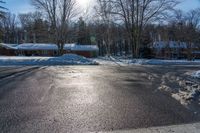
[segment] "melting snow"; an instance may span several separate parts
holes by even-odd
[[[192,74],[193,79],[194,78],[199,78],[200,80],[200,70],[195,72]]]
[[[58,57],[19,57],[21,56],[17,57],[18,56],[12,57],[0,56],[0,66],[7,66],[11,65],[13,66],[20,65],[24,66],[25,65],[97,65],[98,63],[89,59],[86,58],[82,56],[80,56],[73,54],[68,54]]]
[[[101,64],[109,64],[113,65],[114,64],[118,64],[123,66],[130,65],[198,65],[200,64],[200,60],[191,61],[185,60],[169,60],[153,59],[126,59],[119,57],[115,57],[111,56],[109,57],[100,57],[96,59],[95,60]]]

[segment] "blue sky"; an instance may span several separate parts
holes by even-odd
[[[24,13],[34,10],[34,7],[31,6],[31,4],[30,0],[3,0],[6,1],[6,5],[5,5],[12,13],[16,13],[16,14],[20,13]],[[196,9],[194,8],[200,7],[200,0],[179,0],[182,1],[182,5],[181,3],[177,8],[179,8],[185,11],[187,11],[191,9]]]
[[[31,4],[30,0],[5,0],[3,1],[7,1],[6,2],[5,6],[9,9],[10,12],[18,14],[19,13],[24,13],[34,10],[34,8]]]
[[[182,3],[176,7],[181,9],[183,9],[181,10],[186,11],[200,7],[200,0],[179,0],[183,2]]]

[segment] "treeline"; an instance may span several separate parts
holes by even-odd
[[[180,10],[176,10],[174,7],[180,3],[176,0],[97,0],[93,8],[89,11],[82,14],[80,13],[74,0],[32,0],[32,5],[36,7],[37,12],[16,15],[9,13],[4,14],[0,22],[0,36],[1,42],[8,43],[22,43],[26,42],[35,43],[55,43],[59,46],[60,54],[62,54],[63,44],[68,43],[91,44],[91,45],[95,44],[99,46],[100,50],[100,55],[131,55],[134,57],[141,57],[144,53],[149,52],[149,48],[152,43],[156,41],[178,41],[198,45],[200,44],[200,30],[199,26],[200,22],[200,9],[194,9],[188,12],[184,12]]]

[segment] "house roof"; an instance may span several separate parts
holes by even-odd
[[[17,44],[10,44],[0,43],[0,46],[3,47],[7,49],[16,49]]]
[[[52,44],[36,43],[25,43],[23,44],[17,45],[13,46],[15,45],[12,46],[8,44],[2,44],[3,47],[11,49],[24,50],[58,50],[58,46],[56,44]],[[80,45],[73,43],[71,44],[65,44],[64,48],[65,50],[78,51],[98,51],[99,49],[97,45]]]
[[[45,44],[39,43],[41,44],[37,43],[38,44],[30,43],[23,43],[25,44],[21,44],[16,47],[17,49],[22,50],[58,50],[58,49],[57,45],[53,44]]]
[[[160,49],[169,47],[170,48],[187,48],[187,43],[183,42],[169,41],[170,42],[164,41],[157,41],[159,42],[154,42],[153,44],[153,48],[157,48]]]
[[[97,45],[85,45],[71,44],[65,44],[64,48],[65,50],[80,51],[98,51],[99,49]]]

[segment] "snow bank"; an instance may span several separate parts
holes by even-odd
[[[0,66],[15,66],[20,65],[25,66],[23,65],[28,66],[36,65],[38,66],[42,65],[46,66],[51,65],[97,65],[98,63],[89,59],[88,59],[84,57],[73,54],[68,54],[58,57],[9,57],[1,56],[0,59]]]
[[[51,58],[47,61],[51,64],[60,65],[97,65],[98,63],[82,56],[81,56],[74,54],[65,54],[67,55],[62,55],[64,56],[53,58]]]
[[[152,59],[124,59],[126,58],[116,57],[111,56],[109,57],[100,57],[95,60],[101,64],[111,64],[116,63],[114,64],[126,65],[124,66],[129,65],[200,65],[200,60],[191,61],[185,60],[168,60]]]
[[[200,64],[200,60],[193,61],[183,60],[166,60],[152,59],[147,60],[149,59],[134,59],[136,60],[132,60],[128,63],[133,64],[148,65],[187,65],[196,64]]]
[[[177,100],[181,102],[181,104],[187,105],[190,104],[195,101],[200,99],[200,88],[199,84],[195,83],[197,82],[188,81],[182,81],[186,84],[183,84],[178,92],[174,93],[172,93],[172,97],[173,97]],[[176,98],[179,97],[179,99]],[[189,84],[187,83],[189,82]],[[175,96],[177,97],[174,97]]]
[[[124,66],[128,66],[129,62],[125,60],[123,60],[123,61],[117,58],[110,56],[111,57],[107,56],[106,56],[104,57],[99,57],[94,59],[94,61],[95,61],[102,65],[115,65]]]
[[[200,79],[200,70],[195,72],[191,75],[193,76],[191,77],[196,78]]]
[[[159,90],[164,91],[168,93],[175,99],[181,103],[183,105],[187,106],[192,104],[196,102],[194,101],[199,101],[200,99],[200,83],[199,85],[198,81],[187,78],[187,79],[179,77],[175,77],[176,80],[174,80],[174,76],[172,75],[163,75],[161,78],[162,82],[158,88]]]

